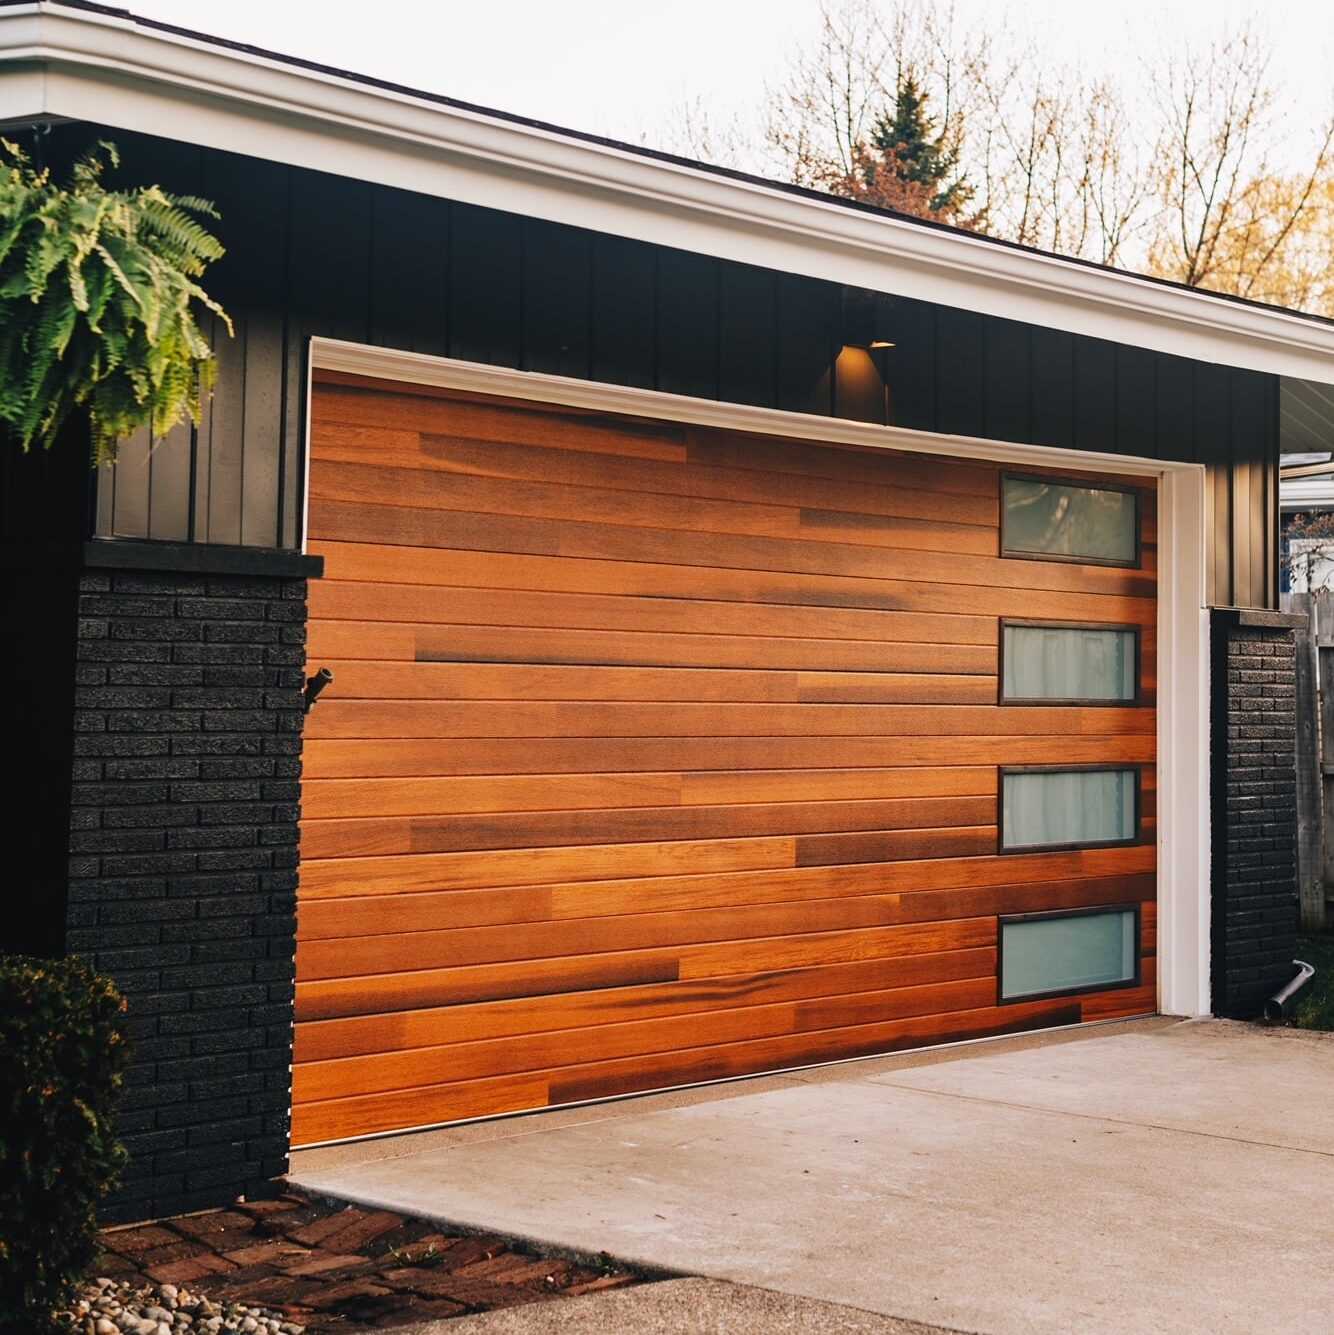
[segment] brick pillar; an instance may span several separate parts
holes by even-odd
[[[1294,628],[1299,620],[1282,613],[1218,609],[1212,618],[1212,992],[1214,1014],[1244,1018],[1258,1015],[1266,998],[1292,976],[1298,921],[1296,794],[1296,670]]]
[[[300,763],[307,574],[319,563],[292,555],[95,542],[79,582],[66,947],[115,979],[127,996],[134,1054],[119,1128],[132,1159],[108,1219],[142,1218],[201,1208],[257,1191],[286,1169],[290,1107]]]

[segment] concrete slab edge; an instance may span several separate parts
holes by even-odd
[[[287,1177],[288,1184],[318,1204],[349,1205],[372,1210],[384,1210],[429,1222],[450,1235],[496,1237],[508,1244],[539,1251],[548,1256],[594,1267],[614,1266],[651,1281],[701,1277],[694,1272],[667,1268],[645,1260],[561,1244],[535,1235],[498,1228],[489,1224],[464,1220],[430,1211],[405,1210],[401,1202],[366,1193],[351,1191],[330,1191],[327,1187],[310,1184],[294,1177]]]

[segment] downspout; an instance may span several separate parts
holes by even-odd
[[[1293,960],[1299,971],[1285,986],[1271,996],[1264,1005],[1263,1016],[1267,1023],[1277,1023],[1287,1015],[1291,998],[1314,976],[1315,968],[1308,963],[1298,960]]]

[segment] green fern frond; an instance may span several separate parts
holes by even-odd
[[[121,160],[114,144],[99,142],[75,163],[65,185],[55,185],[48,172],[36,170],[19,146],[0,138],[0,421],[25,449],[50,445],[72,413],[83,410],[89,418],[95,463],[114,457],[116,443],[148,423],[161,435],[186,418],[197,420],[215,377],[214,353],[195,316],[207,309],[230,334],[233,327],[224,310],[206,294],[197,281],[224,250],[198,219],[219,216],[211,202],[192,196],[175,196],[155,186],[119,191],[106,189],[103,176]]]

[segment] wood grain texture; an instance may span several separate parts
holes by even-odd
[[[432,390],[406,393],[321,372],[313,394],[310,549],[325,556],[327,576],[311,588],[310,660],[336,677],[307,724],[299,917],[294,1143],[302,1144],[991,1033],[1153,1010],[1155,710],[1151,707],[1001,707],[997,702],[999,617],[1120,622],[1141,627],[1145,699],[1151,702],[1156,660],[1153,490],[1142,493],[1144,561],[1135,571],[999,557],[999,469],[974,462],[814,445]],[[1142,905],[1144,976],[1140,988],[998,1007],[997,916],[1114,903]],[[998,766],[1048,763],[1136,764],[1144,783],[1142,842],[1125,847],[999,856],[996,841]]]

